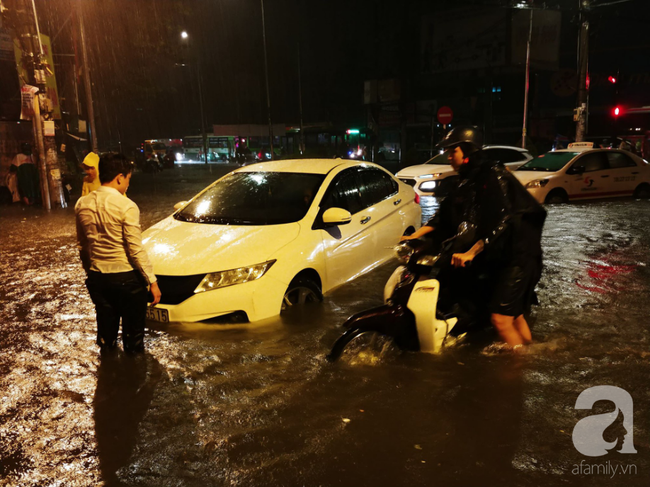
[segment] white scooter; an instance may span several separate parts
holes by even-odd
[[[470,224],[462,223],[456,236],[442,243],[438,252],[432,254],[430,245],[421,240],[411,240],[400,243],[395,249],[399,260],[406,263],[396,269],[387,282],[384,289],[384,305],[351,316],[344,325],[347,329],[337,340],[327,358],[331,361],[337,360],[343,353],[346,347],[358,337],[370,333],[389,336],[400,349],[437,354],[441,352],[447,342],[452,336],[455,342],[484,321],[484,304],[477,298],[488,294],[476,291],[477,280],[472,277],[472,282],[461,283],[463,296],[447,296],[441,301],[441,284],[439,279],[428,277],[436,270],[449,269],[452,254],[458,249],[460,243],[471,241],[476,229]],[[456,273],[455,278],[464,278],[467,270],[451,270],[448,275]],[[454,284],[446,280],[453,287],[459,288],[458,281]]]

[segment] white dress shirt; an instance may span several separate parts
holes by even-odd
[[[139,209],[135,203],[116,189],[102,185],[99,189],[79,199],[75,207],[77,235],[81,258],[84,269],[108,274],[126,272],[136,269],[145,277],[149,284],[157,281],[152,266],[142,245],[141,231],[139,219]]]

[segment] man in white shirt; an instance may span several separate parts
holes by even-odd
[[[144,350],[144,330],[147,302],[147,284],[153,297],[152,304],[160,302],[161,295],[153,268],[142,245],[138,206],[125,195],[129,185],[134,165],[121,154],[106,154],[100,159],[99,168],[101,188],[79,199],[75,207],[78,241],[82,263],[87,275],[86,285],[96,309],[97,321],[97,343],[102,351],[116,348],[121,317],[122,321],[122,338],[124,350],[128,352],[140,352]]]

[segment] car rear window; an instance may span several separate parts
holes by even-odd
[[[257,225],[283,224],[298,221],[304,217],[324,179],[324,175],[314,174],[272,172],[241,172],[228,175],[217,182],[191,201],[187,206],[174,215],[175,219],[188,222],[212,224]]]
[[[548,152],[531,160],[519,168],[518,171],[541,171],[554,172],[563,168],[568,162],[579,154],[579,152]]]

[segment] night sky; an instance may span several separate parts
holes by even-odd
[[[260,0],[83,0],[100,145],[115,145],[118,139],[130,145],[145,138],[179,137],[199,133],[198,70],[202,80],[207,124],[267,123],[261,9]],[[402,80],[402,97],[421,98],[415,87],[433,86],[437,77],[427,78],[420,70],[420,19],[432,13],[458,8],[458,1],[388,0],[268,0],[264,2],[269,63],[269,77],[273,123],[299,124],[299,68],[302,81],[303,116],[306,123],[364,125],[363,80],[396,78]],[[590,69],[594,72],[650,73],[650,44],[645,33],[650,21],[648,0],[592,0]],[[77,45],[77,60],[81,60],[74,0],[36,0],[42,31],[53,38],[53,48],[56,54],[74,54]],[[563,8],[561,63],[575,70],[575,45],[578,28],[576,0],[552,0],[543,4],[548,8]],[[66,111],[74,113],[74,56],[56,56],[59,91]],[[482,8],[500,10],[515,3],[504,0],[462,2],[464,11]],[[185,29],[189,34],[189,42],[181,40],[180,33]],[[444,94],[442,87],[428,97]],[[459,73],[469,80],[475,73]]]

